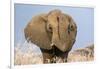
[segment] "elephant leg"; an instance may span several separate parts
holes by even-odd
[[[66,63],[67,62],[68,54],[70,52],[65,52],[62,56],[63,62]]]
[[[44,64],[49,63],[53,63],[53,57],[52,50],[48,50],[42,49],[41,50],[43,57],[43,62]]]
[[[58,56],[56,60],[56,63],[66,63],[67,61],[67,55],[63,54],[63,55]]]
[[[63,52],[56,48],[55,49],[55,53],[57,57],[57,60],[60,60],[56,62],[60,63],[64,63],[67,62],[67,59],[69,51],[67,51]]]
[[[43,63],[53,63],[52,59],[53,57],[51,56],[53,55],[46,52],[42,52],[43,58]]]

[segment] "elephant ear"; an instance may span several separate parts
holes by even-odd
[[[47,49],[50,50],[51,49],[50,44],[50,42],[47,31],[46,32],[47,19],[47,15],[45,14],[46,15],[42,14],[40,15],[34,16],[25,28],[24,31],[26,40],[32,42],[32,43],[37,45],[39,47],[43,49]]]
[[[42,14],[40,15],[41,19],[43,19],[46,23],[47,21],[47,16],[49,15],[46,14]]]
[[[77,30],[77,26],[72,17],[71,17],[67,15],[69,19],[67,20],[69,20],[68,31],[67,29],[69,38],[70,44],[69,49],[70,51],[72,47],[76,40]]]

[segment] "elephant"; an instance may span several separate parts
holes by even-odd
[[[25,27],[24,30],[25,38],[27,41],[28,43],[29,41],[32,42],[34,44],[36,44],[40,49],[42,53],[43,57],[43,61],[44,65],[46,63],[57,63],[57,58],[61,58],[62,60],[62,62],[67,62],[67,59],[69,51],[73,48],[72,47],[74,44],[76,40],[77,30],[77,26],[75,22],[71,16],[67,14],[62,12],[62,11],[58,9],[53,9],[55,10],[51,10],[50,12],[42,14],[38,14],[38,15],[32,17],[32,18],[29,22]]]

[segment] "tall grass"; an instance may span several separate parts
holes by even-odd
[[[26,42],[24,43],[20,44],[22,43],[17,44],[14,48],[14,64],[17,65],[22,65],[37,64],[42,64],[43,62],[43,58],[41,52],[37,46],[32,44],[33,43],[28,43]],[[75,50],[70,52],[68,56],[68,62],[79,62],[86,61],[90,61],[94,60],[94,45],[90,45],[92,46],[89,46],[85,48]],[[61,61],[59,57],[57,62],[62,61],[62,59]]]
[[[68,62],[76,62],[89,61],[93,61],[94,59],[94,45],[92,45],[88,46],[88,47],[75,50],[74,51],[69,53],[68,58]]]
[[[17,44],[17,46],[15,46],[14,51],[14,64],[17,65],[22,65],[35,64],[39,64],[43,63],[42,60],[43,60],[41,52],[39,52],[39,49],[34,45],[30,43],[25,42],[24,44]],[[38,52],[37,53],[37,51],[38,51]]]

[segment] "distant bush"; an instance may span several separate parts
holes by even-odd
[[[86,61],[90,61],[94,60],[94,45],[89,45],[91,46],[88,46],[85,48],[74,50],[74,51],[69,53],[68,58],[68,62],[79,62]]]

